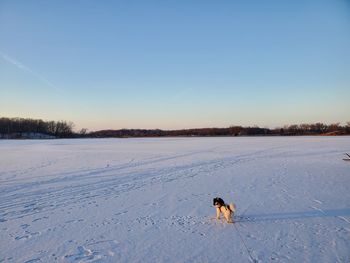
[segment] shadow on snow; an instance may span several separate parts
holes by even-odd
[[[255,214],[243,216],[236,216],[237,222],[258,222],[267,221],[290,220],[299,219],[316,218],[339,217],[350,216],[350,208],[344,208],[346,209],[323,210],[318,210],[298,212],[281,213],[261,214]],[[350,224],[350,219],[340,218]]]

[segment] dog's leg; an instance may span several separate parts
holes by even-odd
[[[216,208],[216,218],[219,219],[220,219],[220,209],[218,208]]]
[[[226,211],[224,214],[225,218],[228,224],[229,223],[233,223],[232,216],[231,217],[231,212],[230,211]]]
[[[234,223],[233,218],[232,220],[232,216],[230,216],[228,220],[228,223]]]

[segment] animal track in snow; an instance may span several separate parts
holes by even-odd
[[[79,223],[84,221],[84,219],[72,219],[74,220],[69,220],[64,223]]]
[[[32,263],[37,262],[42,260],[39,258],[34,258],[36,259],[32,259],[24,262],[25,263]]]
[[[200,217],[190,216],[179,216],[175,215],[170,217],[160,218],[154,218],[149,216],[145,216],[141,217],[135,219],[135,223],[136,223],[145,227],[151,227],[159,229],[164,228],[175,228],[184,233],[196,233],[202,236],[206,236],[206,234],[200,231],[199,226],[204,225],[210,225],[210,222],[208,220],[204,220]]]
[[[92,250],[88,249],[83,246],[78,246],[76,250],[78,251],[77,253],[73,254],[66,255],[61,259],[73,259],[74,261],[85,262],[91,262],[100,259],[102,259],[102,256],[97,252],[93,252]]]
[[[313,201],[319,204],[323,204],[323,202],[319,200],[315,199],[313,199]]]
[[[25,231],[25,234],[20,236],[16,236],[15,239],[16,241],[29,239],[33,237],[34,236],[41,235],[41,232],[33,232]]]

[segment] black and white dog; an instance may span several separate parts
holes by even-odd
[[[234,203],[226,204],[225,204],[224,200],[218,197],[217,197],[213,199],[213,204],[216,208],[216,218],[219,219],[220,219],[220,214],[222,213],[228,224],[229,223],[233,223],[233,219],[232,219],[236,210],[236,207]]]

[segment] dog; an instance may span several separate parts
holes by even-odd
[[[219,219],[220,219],[220,214],[222,213],[228,224],[229,223],[234,223],[233,218],[234,214],[236,210],[236,207],[234,203],[226,204],[225,204],[224,200],[218,197],[217,197],[213,199],[213,204],[216,208],[216,218]]]

